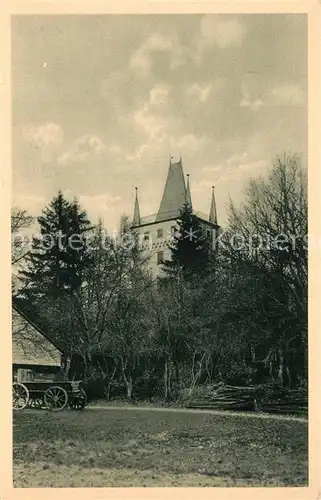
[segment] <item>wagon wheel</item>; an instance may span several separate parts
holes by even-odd
[[[13,383],[13,394],[12,392],[13,400],[13,409],[17,410],[21,410],[25,408],[28,404],[29,400],[29,393],[28,389],[24,384],[16,382],[17,383]]]
[[[63,410],[66,406],[68,402],[68,397],[67,393],[65,389],[59,386],[52,386],[45,391],[44,396],[44,400],[45,406],[49,409],[53,411],[58,411]]]
[[[79,388],[72,396],[69,402],[69,405],[71,409],[76,410],[80,410],[84,409],[87,403],[87,397],[86,393],[83,388]]]

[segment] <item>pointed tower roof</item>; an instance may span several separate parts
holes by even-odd
[[[210,211],[209,217],[209,221],[215,224],[217,224],[217,217],[216,204],[215,199],[214,186],[212,186],[212,195]]]
[[[156,222],[172,218],[179,217],[181,208],[182,208],[186,201],[186,190],[184,177],[181,158],[178,162],[174,163],[170,161],[168,173],[162,198],[156,219]]]
[[[138,198],[138,189],[139,188],[135,187],[135,203],[134,208],[133,223],[132,221],[133,226],[139,226],[140,224],[140,212]]]
[[[192,207],[191,191],[190,190],[189,175],[191,174],[187,174],[187,178],[186,193],[186,202]]]

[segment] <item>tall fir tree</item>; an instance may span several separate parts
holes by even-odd
[[[81,210],[76,200],[72,203],[66,200],[60,191],[58,194],[44,210],[38,221],[40,229],[40,236],[33,238],[32,250],[27,256],[25,269],[21,271],[20,277],[24,285],[22,295],[27,301],[35,302],[45,295],[55,297],[60,297],[67,293],[72,293],[81,286],[83,271],[90,261],[90,254],[86,241],[86,234],[91,226],[85,211]]]
[[[180,212],[180,219],[177,220],[177,229],[173,233],[173,239],[169,247],[171,254],[170,259],[165,261],[163,265],[163,270],[167,278],[175,276],[179,273],[183,278],[204,277],[208,271],[211,257],[209,239],[198,217],[194,215],[190,203],[185,203]]]

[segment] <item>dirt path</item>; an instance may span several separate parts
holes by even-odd
[[[181,413],[204,414],[210,414],[224,416],[241,417],[254,418],[271,419],[287,421],[294,421],[308,424],[308,419],[306,418],[287,415],[279,415],[262,413],[248,412],[242,412],[220,411],[216,410],[179,408],[174,408],[134,406],[119,406],[97,405],[90,405],[86,407],[86,410],[111,410],[142,411],[147,411],[168,412]]]

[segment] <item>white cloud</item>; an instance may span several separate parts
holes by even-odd
[[[172,116],[169,112],[168,105],[168,100],[170,91],[170,87],[168,85],[156,84],[150,91],[148,101],[131,115],[130,120],[136,124],[139,128],[143,130],[147,137],[147,143],[153,141],[158,143],[163,141],[164,137],[169,131],[169,124],[172,120]],[[139,146],[139,150],[146,150],[145,146]]]
[[[262,98],[257,98],[252,100],[248,97],[250,96],[243,96],[240,102],[240,107],[244,108],[248,108],[253,111],[257,111],[259,109],[264,106],[264,100],[263,102]]]
[[[150,92],[148,101],[140,108],[135,111],[128,119],[132,126],[134,123],[139,136],[143,131],[143,136],[140,142],[133,151],[129,151],[125,157],[125,160],[131,162],[149,162],[160,155],[179,154],[184,154],[193,155],[203,147],[205,142],[205,138],[191,133],[182,133],[181,117],[176,115],[171,108],[170,93],[171,89],[169,85],[158,84],[153,87]],[[203,86],[196,89],[201,98],[207,98],[211,90],[210,86]]]
[[[305,105],[306,98],[306,94],[304,90],[297,84],[281,84],[274,87],[271,91],[271,97],[272,105],[277,106],[301,106]]]
[[[148,150],[150,148],[150,144],[149,144],[143,143],[145,144],[141,144],[138,148],[135,149],[133,153],[130,153],[125,156],[125,160],[130,162],[134,162],[138,160],[138,161],[142,159],[144,155]]]
[[[244,184],[249,181],[250,178],[254,178],[263,173],[266,169],[268,164],[267,160],[258,158],[250,157],[246,151],[242,153],[233,155],[227,161],[226,169],[222,169],[221,174],[217,180],[217,184],[230,183],[233,181],[240,181]]]
[[[112,154],[117,155],[121,154],[122,151],[120,146],[116,145],[112,145],[108,147],[108,151]]]
[[[233,185],[234,181],[239,181],[235,184],[239,184],[238,188],[243,189],[244,185],[251,177],[255,177],[263,173],[267,166],[267,161],[263,159],[248,153],[248,151],[243,151],[232,155],[223,162],[215,164],[211,164],[207,165],[202,168],[202,180],[196,184],[195,191],[198,192],[208,189],[213,185],[218,187],[216,194],[218,194],[221,185]]]
[[[121,204],[122,198],[119,196],[108,193],[93,195],[92,196],[83,194],[78,197],[79,202],[82,208],[86,210],[90,218],[93,222],[101,217],[104,221],[105,216],[108,218],[105,220],[109,220],[112,215],[112,221],[116,217],[123,205]]]
[[[175,142],[177,150],[182,152],[185,154],[190,155],[197,152],[201,146],[202,147],[203,147],[205,140],[204,138],[195,136],[194,134],[184,134],[183,136],[179,137],[179,136],[175,138]]]
[[[200,48],[207,46],[216,45],[221,48],[226,48],[232,46],[240,47],[242,44],[246,34],[246,29],[243,23],[242,23],[236,18],[232,19],[220,20],[216,15],[205,15],[200,22],[200,35],[199,42]]]
[[[196,83],[195,83],[186,88],[186,92],[188,96],[196,97],[199,101],[203,102],[207,101],[211,94],[214,87],[210,84],[204,85],[202,86]]]
[[[87,195],[80,195],[79,198],[79,202],[84,205],[84,207],[88,205],[92,208],[95,207],[98,209],[106,210],[110,208],[113,205],[121,200],[121,197],[117,195],[115,196],[109,193],[103,193],[105,194],[100,194],[91,196]]]
[[[161,107],[161,108],[167,105],[167,101],[170,90],[170,88],[168,85],[164,85],[158,84],[153,87],[150,91],[149,98],[149,102],[151,106],[157,108]]]
[[[150,70],[151,66],[151,61],[149,53],[141,48],[132,56],[130,63],[131,68],[133,68],[141,70],[144,72],[148,72]]]
[[[148,74],[151,71],[153,62],[153,53],[161,52],[169,54],[169,67],[173,70],[185,66],[189,60],[193,60],[198,63],[202,61],[202,54],[205,48],[216,45],[217,47],[224,48],[232,46],[241,47],[246,34],[246,27],[236,18],[223,20],[216,16],[210,15],[206,15],[201,18],[198,33],[191,39],[191,45],[182,45],[176,33],[166,36],[157,33],[150,36],[132,56],[130,62],[130,67]]]
[[[206,175],[207,173],[214,174],[220,171],[223,167],[223,165],[221,164],[208,164],[210,165],[206,165],[201,169],[205,174]]]
[[[153,54],[158,52],[167,53],[169,57],[169,67],[173,70],[185,66],[190,58],[194,57],[191,47],[181,45],[176,33],[169,36],[165,36],[157,33],[148,38],[136,52],[132,56],[130,60],[130,68],[138,70],[147,73],[151,70],[153,63]]]
[[[114,226],[115,230],[118,226],[119,218],[123,210],[124,204],[126,205],[128,200],[124,199],[120,196],[107,192],[90,195],[86,194],[78,194],[69,189],[64,189],[62,191],[65,198],[71,201],[76,197],[82,209],[86,211],[90,220],[93,224],[97,223],[99,219],[108,223],[108,231]]]
[[[144,141],[143,141],[131,152],[125,156],[125,160],[129,162],[140,162],[144,161],[150,162],[160,155],[160,151],[163,155],[165,150],[169,148],[170,140],[167,123],[169,123],[166,118],[159,117],[155,116],[147,110],[142,110],[135,113],[134,118],[135,123],[143,130],[146,136]]]
[[[60,145],[63,141],[63,131],[60,125],[56,123],[51,122],[38,126],[30,125],[25,127],[24,132],[25,138],[31,143],[36,146],[40,148],[51,145]]]
[[[219,21],[215,16],[204,16],[201,21],[197,35],[192,36],[189,44],[182,44],[176,32],[169,36],[165,36],[160,34],[155,34],[149,37],[142,45],[132,56],[130,62],[130,67],[148,74],[151,71],[153,63],[153,54],[159,52],[167,53],[169,58],[169,68],[173,70],[180,68],[188,64],[189,60],[197,63],[201,62],[204,49],[215,45],[222,48],[233,46],[241,46],[246,33],[245,27],[240,21],[236,19],[225,21]]]
[[[202,192],[206,193],[206,192],[210,193],[212,191],[210,191],[212,187],[214,184],[213,179],[202,179],[201,181],[193,183],[192,188],[193,193],[198,193]]]
[[[63,143],[64,136],[62,127],[58,124],[53,122],[49,122],[38,126],[32,125],[24,126],[22,130],[23,137],[24,139],[34,151],[38,151],[41,157],[41,161],[43,164],[51,162],[59,150]]]
[[[170,39],[165,37],[162,35],[156,33],[149,37],[145,44],[144,45],[145,49],[149,51],[166,51],[171,49],[172,47],[172,43]]]
[[[229,157],[226,162],[228,166],[237,164],[241,162],[247,161],[249,155],[247,151],[242,152],[244,153],[236,153]]]
[[[167,52],[171,50],[173,45],[171,40],[157,33],[150,36],[146,41],[133,55],[130,61],[130,67],[136,69],[142,70],[144,72],[148,72],[151,68],[152,63],[151,56],[152,52]]]
[[[267,96],[269,81],[265,74],[263,74],[259,71],[254,70],[247,72],[245,71],[241,78],[240,85],[240,93],[241,97],[238,105],[242,108],[247,108],[254,112],[258,111],[261,108],[267,106]]]
[[[65,166],[72,163],[82,163],[87,161],[90,159],[99,159],[104,157],[107,152],[107,148],[103,141],[99,137],[88,135],[84,135],[75,141],[69,150],[62,154],[58,159],[58,164]]]
[[[260,96],[252,97],[251,92],[249,91],[243,91],[239,105],[244,108],[248,108],[255,111],[263,107],[297,107],[305,105],[306,95],[305,91],[301,88],[299,84],[291,83],[284,83],[282,84],[275,84],[271,89],[262,89]],[[255,90],[252,94],[255,95]]]
[[[161,119],[151,113],[147,105],[134,113],[133,118],[134,122],[142,128],[150,140],[160,136],[159,135],[165,130],[165,125]]]
[[[170,68],[173,69],[179,68],[184,66],[187,62],[188,57],[189,53],[187,49],[185,47],[181,47],[177,45],[173,49],[171,53],[170,60]]]

